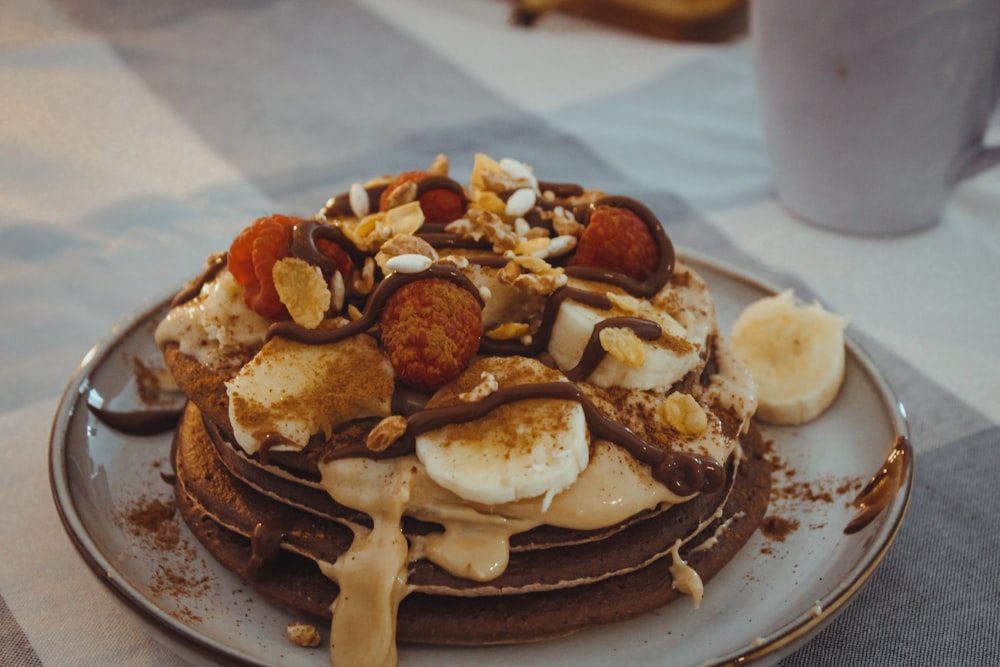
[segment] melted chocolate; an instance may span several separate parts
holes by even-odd
[[[335,265],[326,255],[319,251],[316,245],[316,239],[324,239],[334,242],[346,252],[355,266],[360,267],[364,265],[366,256],[343,232],[338,226],[320,223],[314,220],[301,220],[294,226],[291,254],[296,257],[317,266],[327,275],[331,275],[338,269]]]
[[[576,366],[565,371],[566,378],[574,382],[584,381],[594,371],[607,354],[599,338],[601,331],[608,328],[626,328],[632,330],[640,339],[651,341],[659,339],[662,334],[662,329],[660,325],[649,320],[631,317],[614,317],[603,320],[594,327],[579,361]]]
[[[596,325],[577,365],[565,373],[569,381],[511,386],[497,391],[481,401],[430,409],[417,409],[409,415],[406,434],[386,450],[376,453],[359,444],[334,450],[333,458],[357,456],[387,458],[412,453],[415,436],[434,428],[477,419],[501,404],[533,398],[576,401],[583,407],[592,435],[618,444],[639,461],[651,466],[654,477],[680,496],[714,490],[724,484],[725,474],[720,462],[708,458],[653,446],[628,428],[607,418],[574,383],[587,378],[606,355],[598,337],[603,328],[627,327],[644,340],[657,340],[663,332],[656,322],[632,317],[611,317]],[[597,207],[608,206],[630,209],[646,224],[657,246],[659,261],[651,274],[642,281],[602,268],[570,265],[564,269],[570,277],[614,285],[640,297],[654,297],[670,280],[675,262],[674,247],[655,214],[637,200],[614,196],[570,208],[577,220],[586,225]],[[478,289],[457,267],[435,264],[419,273],[393,273],[382,279],[369,297],[360,318],[336,329],[310,330],[287,321],[273,323],[266,338],[279,336],[307,344],[329,344],[374,328],[387,301],[403,285],[426,278],[447,279],[472,293],[483,304]],[[537,329],[527,341],[482,339],[480,349],[484,354],[544,357],[561,304],[568,298],[601,310],[611,310],[612,304],[605,294],[566,285],[549,296]],[[293,237],[292,255],[317,266],[330,275],[337,267],[316,247],[316,239],[328,239],[343,248],[356,266],[363,266],[368,255],[355,246],[338,226],[305,220],[297,224]],[[559,201],[584,194],[584,189],[577,184],[541,181],[540,190],[555,194],[555,200],[540,198],[527,216],[535,226],[552,227],[541,212],[562,205]],[[417,234],[435,248],[492,249],[489,240],[476,241],[445,232],[445,224],[426,223]],[[281,535],[278,529],[260,524],[254,534],[254,551],[249,569],[256,572],[280,549]],[[469,203],[462,184],[444,176],[429,176],[417,182],[417,196],[440,188],[459,194],[465,204]],[[348,191],[333,197],[320,214],[328,218],[354,216]],[[225,265],[225,254],[213,258],[206,272],[174,301],[188,300]],[[386,184],[366,188],[370,210],[376,210]],[[266,465],[271,447],[283,441],[282,437],[265,437],[258,456]],[[506,258],[469,258],[484,265],[503,266]],[[177,422],[175,413],[169,429]]]
[[[566,299],[571,299],[602,310],[610,310],[613,305],[609,298],[603,294],[569,286],[565,286],[556,290],[549,298],[543,310],[539,326],[528,343],[517,340],[494,340],[483,338],[480,344],[480,350],[485,353],[500,356],[520,355],[525,356],[536,356],[546,350],[551,339],[551,335],[562,304]]]
[[[417,198],[430,191],[440,189],[448,190],[460,196],[464,207],[468,206],[468,199],[462,185],[453,179],[445,176],[427,176],[417,182]]]
[[[540,192],[552,192],[557,199],[564,199],[584,194],[585,190],[581,185],[574,183],[567,183],[548,181],[539,181],[538,184]]]
[[[350,196],[349,192],[344,192],[333,197],[321,211],[319,214],[328,219],[339,217],[354,217],[354,212],[350,204]],[[369,186],[365,188],[369,203],[369,209],[376,212],[379,208],[379,201],[382,194],[388,186],[388,182],[372,186]]]
[[[289,321],[276,322],[269,327],[267,334],[268,339],[278,336],[306,344],[324,344],[336,342],[366,331],[377,324],[381,312],[389,298],[400,288],[409,283],[424,279],[432,278],[445,279],[469,291],[482,305],[482,299],[476,286],[456,267],[445,264],[432,264],[428,269],[414,273],[394,272],[381,281],[370,297],[361,317],[338,328],[326,330],[311,330]]]
[[[642,203],[628,197],[614,196],[599,199],[588,207],[583,224],[587,224],[595,209],[605,206],[628,209],[635,213],[645,224],[653,237],[658,249],[658,263],[652,273],[644,280],[637,280],[624,274],[597,267],[585,266],[568,266],[565,270],[568,276],[616,285],[633,294],[643,297],[654,297],[669,281],[673,271],[675,260],[673,245],[655,214]]]
[[[267,569],[277,558],[280,553],[285,534],[278,522],[271,519],[265,519],[255,525],[251,537],[251,555],[247,563],[247,575],[252,580],[260,579]]]
[[[182,412],[182,409],[143,409],[124,411],[113,411],[88,403],[87,408],[101,423],[116,431],[129,435],[140,436],[150,436],[174,430]]]
[[[170,308],[176,307],[189,301],[199,294],[204,285],[214,279],[227,265],[228,257],[227,253],[217,253],[210,256],[203,271],[183,289],[174,296],[170,303]]]
[[[556,382],[515,385],[497,390],[482,400],[421,410],[409,416],[406,434],[386,451],[377,453],[362,447],[343,448],[332,453],[332,459],[362,456],[373,458],[387,458],[413,452],[414,438],[423,433],[451,424],[477,420],[501,405],[522,400],[537,399],[573,400],[581,405],[593,435],[622,447],[637,460],[652,467],[653,477],[681,496],[718,490],[725,483],[725,472],[721,464],[710,458],[667,449],[661,449],[649,444],[628,428],[606,417],[573,382]]]
[[[903,485],[907,470],[912,464],[913,452],[908,438],[900,434],[897,438],[884,463],[858,495],[852,504],[860,510],[844,529],[844,534],[854,534],[869,525],[890,503]]]

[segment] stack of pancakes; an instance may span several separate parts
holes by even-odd
[[[704,409],[726,456],[714,463],[718,479],[712,484],[686,479],[683,470],[672,483],[649,471],[657,465],[621,455],[623,448],[588,419],[591,462],[601,453],[630,461],[621,465],[650,487],[673,484],[672,502],[656,502],[610,524],[583,527],[547,520],[551,500],[506,515],[516,525],[502,546],[509,560],[489,575],[468,575],[430,555],[428,544],[447,530],[452,544],[464,544],[462,530],[478,530],[479,524],[441,519],[403,503],[398,526],[407,553],[402,582],[396,586],[395,637],[402,641],[449,644],[498,644],[538,640],[563,635],[593,624],[619,621],[657,608],[686,593],[699,600],[702,586],[730,561],[755,530],[766,510],[771,476],[760,434],[751,419],[754,405],[720,399],[727,382],[742,372],[714,324],[714,311],[701,313],[711,324],[695,365],[663,392],[591,384],[586,378],[572,382],[605,419],[659,454],[685,448],[687,440],[645,407],[672,393],[690,394]],[[371,433],[383,417],[359,417],[311,438],[305,447],[242,447],[234,431],[227,382],[259,353],[262,343],[233,342],[214,360],[186,349],[169,333],[157,333],[166,363],[189,400],[175,437],[176,500],[187,525],[213,556],[273,603],[299,614],[328,620],[336,613],[342,558],[386,518],[364,503],[346,506],[331,479],[340,463],[361,457],[373,468],[420,471],[419,482],[431,486],[413,449],[369,451]],[[440,394],[461,395],[482,376],[477,365],[474,378],[461,377],[434,395],[397,386],[392,412],[412,419],[425,401],[448,402]],[[667,283],[649,301],[677,304],[667,296],[694,286],[708,290],[693,271],[678,261]],[[506,505],[491,506],[446,493],[447,504],[473,510],[476,517],[505,520]],[[179,309],[228,271],[219,260],[176,304]],[[518,362],[553,369],[554,361],[543,351]],[[477,363],[504,357],[482,348]],[[691,460],[705,460],[705,449],[692,445]],[[591,285],[590,276],[573,284]]]
[[[455,577],[424,560],[412,564],[409,579],[415,590],[400,603],[397,636],[402,641],[449,644],[494,644],[530,641],[563,635],[592,624],[623,620],[665,605],[680,595],[672,584],[670,549],[676,541],[695,537],[679,550],[682,558],[706,583],[733,557],[757,527],[766,510],[770,476],[757,430],[740,438],[743,446],[738,472],[728,465],[726,487],[661,512],[652,511],[605,530],[580,532],[544,526],[514,537],[508,569],[487,586]],[[193,403],[188,405],[177,434],[175,455],[177,503],[188,526],[218,561],[244,578],[268,600],[291,611],[328,621],[338,586],[320,572],[315,560],[332,562],[350,546],[354,533],[345,523],[371,524],[367,517],[333,502],[319,485],[309,457],[321,456],[320,447],[291,462],[262,464],[224,440]],[[426,534],[437,527],[414,520],[403,523],[407,536]],[[720,525],[726,528],[713,540]]]

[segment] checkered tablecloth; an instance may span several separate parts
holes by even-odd
[[[907,408],[916,456],[916,481],[907,520],[885,561],[842,616],[781,664],[787,667],[826,665],[1000,664],[1000,484],[1000,169],[960,185],[938,226],[908,237],[876,239],[835,235],[795,220],[775,201],[759,118],[748,37],[712,47],[660,41],[554,13],[527,30],[508,24],[509,3],[499,0],[178,1],[0,0],[0,486],[0,665],[178,665],[92,577],[60,525],[48,488],[48,435],[60,394],[85,353],[122,318],[197,271],[208,252],[222,248],[249,219],[275,211],[308,215],[359,176],[423,167],[440,151],[450,155],[456,173],[467,173],[474,152],[521,158],[539,173],[649,200],[679,199],[698,213],[697,221],[668,230],[676,242],[814,296],[843,314]],[[995,116],[990,136],[1000,137],[1000,116]]]

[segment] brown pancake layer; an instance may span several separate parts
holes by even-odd
[[[735,474],[729,494],[706,495],[629,525],[604,538],[575,546],[529,550],[512,553],[510,565],[501,577],[486,585],[457,578],[423,560],[411,566],[410,581],[419,590],[405,598],[399,611],[399,639],[433,643],[478,644],[518,642],[557,636],[590,624],[629,618],[672,601],[678,594],[671,585],[669,549],[676,539],[684,539],[714,512],[721,500],[727,499],[720,516],[680,551],[684,559],[708,582],[748,539],[766,511],[771,471],[763,456],[759,433],[754,429],[743,441],[743,457]],[[297,510],[253,490],[226,469],[196,407],[191,406],[178,429],[175,460],[178,505],[192,531],[218,560],[244,578],[268,600],[297,612],[326,618],[337,591],[337,585],[322,575],[312,559],[332,561],[350,545],[352,531],[341,523]],[[250,537],[258,523],[281,526],[283,548],[264,570],[249,571],[253,552]],[[728,520],[713,548],[690,551]],[[408,532],[426,532],[427,526],[406,525]],[[543,592],[513,593],[549,588]]]

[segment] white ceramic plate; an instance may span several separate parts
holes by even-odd
[[[803,643],[844,608],[882,559],[902,523],[912,484],[912,459],[903,462],[900,489],[880,514],[861,531],[848,536],[843,530],[859,510],[850,503],[860,489],[883,464],[898,436],[908,436],[905,414],[883,378],[858,345],[850,339],[846,380],[836,404],[818,420],[804,427],[763,429],[781,463],[774,485],[799,490],[792,498],[775,497],[768,514],[798,525],[782,541],[759,532],[707,587],[703,604],[696,611],[688,598],[634,620],[593,628],[560,640],[518,646],[485,648],[400,647],[402,667],[453,665],[700,665],[750,662],[771,663]],[[102,425],[86,408],[93,395],[103,396],[116,411],[141,407],[136,394],[134,360],[161,365],[151,334],[166,305],[163,301],[120,326],[88,354],[65,393],[54,422],[50,455],[51,482],[55,501],[67,531],[82,556],[102,582],[147,625],[151,633],[185,658],[232,664],[310,666],[330,664],[326,647],[304,649],[291,645],[284,632],[290,616],[257,598],[239,579],[217,565],[181,524],[178,546],[169,552],[155,546],[157,534],[144,534],[125,518],[148,501],[172,499],[172,488],[160,474],[169,471],[170,433],[149,437],[125,436]],[[706,278],[715,296],[722,330],[727,332],[742,307],[774,289],[722,264],[686,253],[685,258]]]

